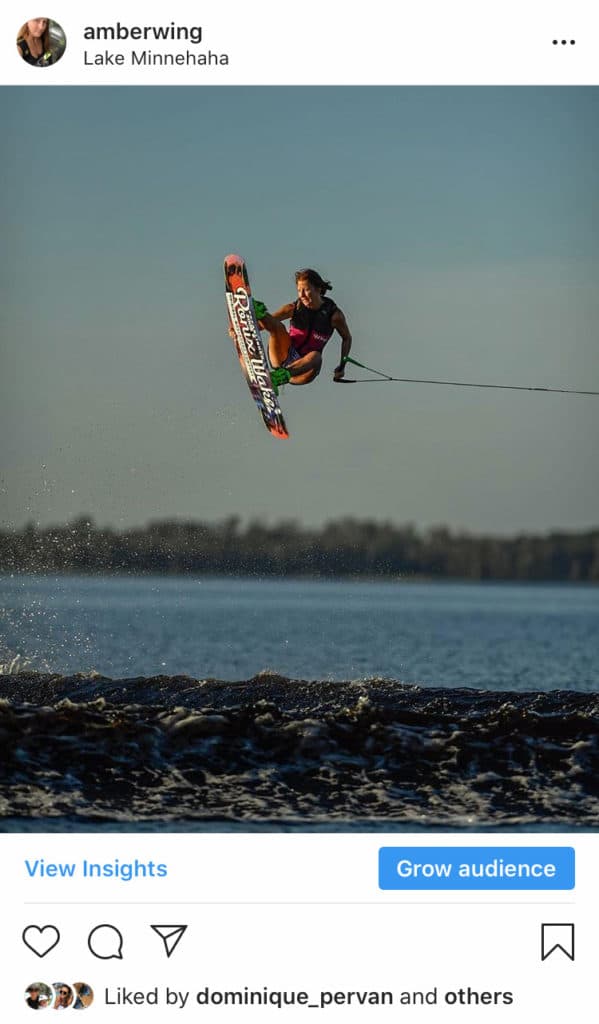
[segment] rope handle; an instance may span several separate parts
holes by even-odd
[[[341,361],[342,365],[349,363],[369,372],[377,374],[378,379],[366,378],[351,379],[341,378],[336,382],[345,383],[373,383],[386,381],[393,382],[434,384],[461,387],[531,391],[551,393],[563,393],[599,397],[599,391],[589,391],[561,388],[484,383],[479,383],[439,380],[433,379],[397,378],[365,365],[349,356],[344,356]]]

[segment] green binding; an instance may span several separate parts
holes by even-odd
[[[289,370],[283,366],[272,369],[270,375],[272,384],[275,394],[279,395],[279,387],[289,382],[291,375]]]

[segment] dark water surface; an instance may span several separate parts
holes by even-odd
[[[228,828],[538,828],[599,827],[599,591],[590,587],[168,579],[37,579],[19,577],[2,582],[3,608],[0,689],[0,810],[6,830],[56,821],[62,828],[153,827]]]

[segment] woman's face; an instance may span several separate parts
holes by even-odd
[[[59,1004],[66,1007],[69,1003],[70,990],[65,987],[59,989],[58,994],[58,1000]]]
[[[44,18],[31,19],[27,24],[30,35],[35,38],[41,38],[47,27],[48,23],[48,19]]]
[[[322,296],[319,289],[308,280],[301,277],[297,282],[297,290],[300,301],[308,308],[315,309],[319,308],[322,303]]]

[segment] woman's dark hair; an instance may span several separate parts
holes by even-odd
[[[295,280],[296,284],[301,280],[307,280],[314,286],[318,288],[323,296],[333,288],[332,284],[322,278],[318,272],[310,268],[305,268],[295,272]]]
[[[41,37],[42,47],[44,53],[50,49],[50,24],[49,19],[44,19],[46,22],[46,27]],[[17,42],[24,40],[28,45],[31,38],[28,27],[28,21],[21,28],[17,35]]]

